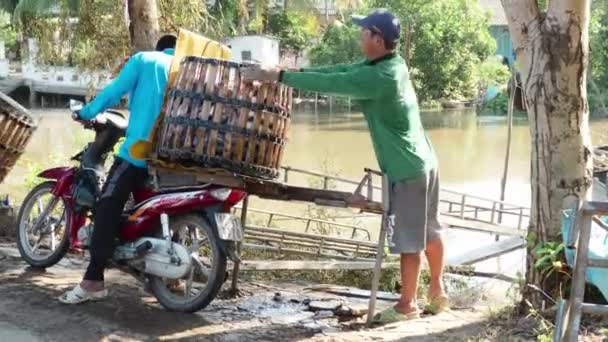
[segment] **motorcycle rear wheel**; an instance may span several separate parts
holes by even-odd
[[[196,215],[186,215],[170,219],[170,229],[174,241],[180,243],[186,247],[191,255],[192,269],[184,279],[173,280],[155,276],[149,276],[151,290],[161,305],[168,310],[189,313],[201,310],[210,304],[222,287],[226,270],[227,258],[220,246],[220,242],[213,230],[203,217]]]

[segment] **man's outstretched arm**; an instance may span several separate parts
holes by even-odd
[[[128,61],[115,79],[109,84],[97,95],[93,101],[88,104],[80,111],[79,116],[81,119],[88,120],[92,119],[99,113],[104,111],[119,102],[123,96],[133,89],[136,85],[139,68],[141,61],[141,56],[137,54],[132,57]]]
[[[355,99],[371,99],[383,96],[387,90],[387,83],[374,67],[366,65],[352,68],[345,72],[317,73],[319,72],[292,72],[284,71],[279,74],[279,80],[285,84],[292,87],[303,90],[345,96]]]

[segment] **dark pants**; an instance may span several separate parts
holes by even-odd
[[[137,167],[122,159],[116,157],[115,161],[110,170],[109,175],[94,209],[94,227],[90,245],[90,252],[91,260],[84,276],[84,280],[100,281],[104,281],[104,270],[108,261],[113,255],[115,247],[115,240],[118,235],[120,227],[122,213],[131,193],[144,185],[147,177],[147,170],[144,168]]]

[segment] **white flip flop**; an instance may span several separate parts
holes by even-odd
[[[66,292],[58,298],[61,303],[68,304],[78,304],[83,303],[89,301],[96,301],[104,299],[108,294],[107,289],[99,291],[90,291],[84,290],[79,284],[71,290]]]

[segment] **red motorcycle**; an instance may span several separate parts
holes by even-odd
[[[164,307],[173,311],[193,312],[203,309],[215,298],[225,279],[227,259],[238,260],[234,243],[242,238],[242,228],[239,220],[230,214],[230,209],[245,197],[246,193],[238,190],[211,185],[158,189],[151,184],[133,195],[125,207],[122,225],[111,264],[143,281]],[[91,121],[81,122],[85,128],[95,130],[95,140],[71,159],[78,162],[79,166],[51,168],[37,175],[47,180],[31,190],[23,202],[18,217],[18,247],[22,256],[31,266],[44,268],[52,266],[61,260],[68,251],[82,251],[87,249],[94,225],[91,211],[105,179],[105,163],[114,146],[125,133],[127,122],[121,112],[107,111]],[[74,113],[81,107],[82,103],[71,101],[70,107]]]

